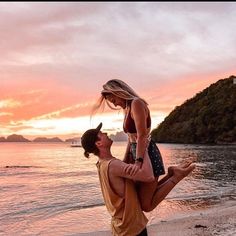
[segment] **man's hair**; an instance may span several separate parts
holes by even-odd
[[[96,141],[100,140],[99,139],[98,134],[102,126],[102,123],[100,123],[96,129],[90,129],[88,130],[82,135],[81,140],[82,147],[84,148],[84,156],[88,158],[89,158],[89,154],[92,153],[98,156],[99,154],[99,150],[96,145]]]
[[[91,153],[92,153],[97,156],[99,156],[99,150],[95,144],[93,151],[89,152],[88,151],[84,151],[84,156],[87,158],[89,158]],[[97,141],[100,139],[98,138],[96,141]]]

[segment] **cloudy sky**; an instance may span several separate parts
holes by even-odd
[[[136,90],[139,95],[148,101],[152,117],[152,128],[156,127],[175,107],[218,80],[236,74],[236,2],[190,2],[186,3],[158,2],[106,2],[92,2],[88,3],[80,2],[50,2],[46,3],[36,2],[27,3],[21,2],[0,2],[0,9],[0,136],[7,136],[13,133],[20,134],[26,137],[47,136],[72,137],[79,134],[103,121],[104,129],[112,133],[122,130],[123,113],[107,110],[95,116],[90,121],[91,107],[99,97],[103,84],[108,80],[117,78],[123,80]]]

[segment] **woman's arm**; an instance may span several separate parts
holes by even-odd
[[[136,156],[137,158],[142,157],[143,159],[145,151],[145,150],[147,146],[148,138],[148,131],[146,122],[148,114],[146,105],[143,101],[139,99],[134,99],[136,100],[133,100],[131,108],[131,113],[133,117],[135,124],[137,132],[137,143]]]

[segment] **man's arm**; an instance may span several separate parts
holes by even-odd
[[[147,182],[151,182],[155,180],[155,177],[154,177],[150,160],[146,150],[145,154],[146,156],[144,159],[144,161],[141,168],[133,175],[131,175],[129,171],[126,171],[134,164],[127,164],[117,159],[111,162],[109,166],[109,170],[110,174],[121,177],[131,179],[136,181]]]

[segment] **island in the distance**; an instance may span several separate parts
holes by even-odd
[[[57,137],[52,138],[40,137],[36,138],[31,141],[32,140],[27,139],[21,135],[13,134],[11,135],[10,135],[6,138],[4,137],[0,137],[0,142],[64,142],[64,141]]]
[[[81,141],[79,137],[76,137],[67,139],[64,141],[61,139],[57,137],[50,138],[44,137],[36,137],[35,139],[31,140],[27,139],[21,135],[13,134],[11,136],[10,134],[7,138],[3,137],[0,137],[0,142],[29,142],[46,143],[51,142],[56,143],[60,143],[64,142],[69,143],[80,143],[80,141]],[[113,141],[118,141],[116,142],[122,141],[126,141],[127,139],[126,134],[125,136],[124,132],[118,132],[115,134],[111,134],[110,137]]]
[[[33,142],[62,142],[64,141],[59,138],[57,137],[50,138],[42,137],[38,137],[34,139]]]

